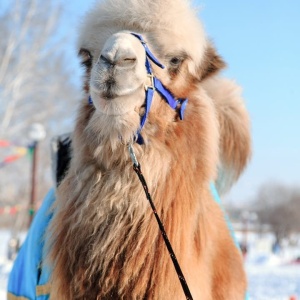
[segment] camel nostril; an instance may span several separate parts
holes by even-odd
[[[102,54],[100,56],[100,60],[101,60],[105,63],[110,65],[114,65],[115,64],[110,58],[105,56]]]
[[[136,60],[136,58],[125,58],[124,61],[129,62],[135,62]]]
[[[121,56],[117,55],[113,57],[109,57],[109,55],[105,55],[101,54],[100,57],[100,61],[108,65],[121,67],[124,68],[130,68],[136,65],[137,58],[133,56]]]

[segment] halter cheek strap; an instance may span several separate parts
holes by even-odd
[[[155,91],[157,91],[161,96],[168,104],[171,108],[178,111],[180,120],[183,120],[184,114],[188,100],[189,99],[176,99],[173,95],[162,83],[159,79],[154,76],[151,67],[150,60],[155,64],[162,69],[166,67],[160,63],[150,50],[143,38],[140,34],[134,33],[130,33],[134,36],[139,39],[145,50],[146,54],[145,66],[147,71],[148,76],[151,81],[151,85],[147,86],[145,85],[146,96],[145,97],[145,112],[140,121],[140,126],[136,133],[137,138],[136,142],[141,145],[144,144],[144,140],[141,134],[141,132],[146,122],[151,106]],[[91,106],[93,103],[91,96],[89,96],[88,102]]]
[[[178,108],[180,120],[183,120],[184,113],[187,103],[188,99],[176,99],[170,91],[163,85],[161,81],[154,76],[152,70],[151,65],[149,59],[159,67],[163,69],[166,67],[159,62],[157,58],[152,53],[144,40],[142,36],[136,33],[130,33],[134,36],[139,39],[145,50],[146,54],[146,59],[145,64],[148,76],[151,80],[151,85],[145,87],[146,91],[145,112],[141,119],[140,127],[137,133],[138,138],[137,139],[137,143],[142,144],[144,143],[141,135],[141,131],[146,121],[151,105],[155,90],[160,94],[169,105],[172,109],[177,110]]]

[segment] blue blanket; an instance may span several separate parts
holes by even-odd
[[[35,216],[25,241],[22,246],[14,263],[13,269],[10,274],[8,285],[8,300],[48,300],[50,288],[49,283],[50,271],[46,266],[42,266],[41,263],[43,260],[44,233],[51,218],[49,211],[50,208],[55,199],[55,194],[54,189],[51,189],[45,198],[42,205]]]

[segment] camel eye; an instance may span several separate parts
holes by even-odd
[[[179,51],[181,52],[174,53],[170,55],[166,56],[168,57],[169,65],[169,67],[170,71],[175,72],[179,71],[179,69],[183,63],[188,57],[187,53],[183,51]]]
[[[90,68],[92,64],[92,56],[89,50],[82,48],[81,48],[78,54],[79,54],[79,56],[81,60],[82,65],[83,65],[88,68]]]
[[[182,64],[183,59],[179,57],[172,57],[170,60],[170,64],[172,67],[176,67],[180,66],[181,62]]]

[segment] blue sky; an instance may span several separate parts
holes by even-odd
[[[219,52],[228,63],[228,68],[222,75],[235,79],[243,88],[245,101],[251,116],[252,124],[253,148],[253,158],[244,174],[226,198],[238,202],[252,199],[260,186],[265,183],[277,182],[292,186],[300,184],[300,91],[300,0],[277,0],[251,1],[229,0],[225,1],[213,0],[199,0],[195,3],[201,7],[200,16],[208,34],[214,42]],[[65,23],[75,44],[76,26],[86,10],[90,8],[94,0],[74,0],[67,3]]]
[[[223,4],[216,0],[203,1],[202,19],[209,34],[213,39],[219,51],[228,63],[229,67],[224,75],[233,78],[242,85],[247,106],[251,116],[252,124],[253,148],[253,158],[244,175],[229,195],[228,198],[238,201],[244,198],[248,200],[254,196],[257,189],[261,184],[274,181],[290,185],[299,185],[300,181],[299,171],[300,167],[300,140],[299,136],[300,122],[300,57],[300,1],[295,0],[285,1],[244,1],[230,0]]]

